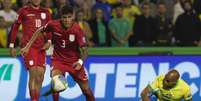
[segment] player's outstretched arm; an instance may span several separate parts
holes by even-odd
[[[38,36],[42,33],[43,29],[43,27],[40,27],[37,31],[33,33],[33,35],[29,41],[26,45],[25,47],[20,50],[21,55],[23,55],[23,56],[28,53],[29,49]]]
[[[141,95],[142,101],[150,101],[149,96],[148,96],[150,92],[148,87],[147,87],[142,91]]]

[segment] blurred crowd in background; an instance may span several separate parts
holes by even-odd
[[[60,9],[65,5],[70,5],[74,7],[76,12],[76,20],[85,33],[87,39],[87,43],[89,47],[129,47],[160,46],[201,46],[201,0],[42,0],[41,6],[49,9],[53,19],[60,19]],[[17,11],[24,6],[29,4],[29,0],[0,0],[0,48],[4,48],[8,47],[9,34],[12,23],[16,20],[17,16]],[[17,40],[16,45],[18,46],[20,40],[23,34],[20,29],[17,35]]]

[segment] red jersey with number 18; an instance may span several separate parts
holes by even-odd
[[[13,23],[12,29],[10,33],[11,37],[10,41],[12,41],[9,43],[15,43],[16,36],[18,31],[19,25],[22,24],[23,37],[22,38],[20,42],[22,47],[26,45],[27,43],[31,38],[33,34],[36,30],[42,26],[46,25],[49,20],[51,20],[51,16],[48,10],[44,8],[41,8],[41,7],[37,9],[30,6],[25,6],[18,11],[18,15],[17,19],[14,24]],[[44,42],[44,38],[45,37],[41,36],[36,39],[32,46],[36,48],[39,48],[43,46]]]
[[[52,58],[52,60],[57,60],[62,61],[66,63],[70,63],[71,64],[77,61],[80,57],[80,53],[79,48],[85,46],[86,44],[86,42],[84,34],[79,25],[80,24],[74,23],[71,27],[67,28],[64,28],[61,22],[61,20],[52,20],[54,21],[50,21],[44,28],[44,31],[48,33],[51,32],[52,32],[52,40],[54,47]]]

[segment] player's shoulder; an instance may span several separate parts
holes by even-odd
[[[190,87],[183,79],[179,79],[179,86],[183,88],[184,89],[189,89]]]
[[[80,23],[75,22],[73,25],[72,29],[75,33],[81,35],[79,34],[83,33],[83,31],[80,25],[78,24]]]
[[[50,13],[48,9],[49,8],[41,7],[40,8],[41,11],[46,13]]]
[[[80,25],[76,22],[75,23],[74,21],[73,28],[80,29],[81,29]]]
[[[54,24],[56,24],[60,23],[60,20],[56,19],[57,20],[51,20],[50,22]]]
[[[26,5],[21,8],[18,10],[25,10],[30,8],[30,6]]]
[[[76,32],[80,32],[82,30],[80,26],[77,22],[75,22],[72,27],[72,31],[73,30]]]
[[[60,22],[60,20],[50,20],[48,23],[48,25],[58,25]]]
[[[178,83],[176,88],[177,88],[182,91],[180,93],[184,95],[189,94],[191,92],[191,88],[190,87],[184,80],[180,79],[179,78],[179,83]]]
[[[160,75],[156,77],[157,80],[162,81],[163,80],[165,76],[164,75]]]
[[[23,6],[22,8],[18,9],[18,12],[22,12],[26,11],[30,9],[30,6]]]

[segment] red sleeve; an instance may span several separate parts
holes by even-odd
[[[51,15],[49,11],[47,11],[47,19],[49,23],[52,19],[51,16]],[[50,31],[45,33],[47,34],[47,39],[50,40],[52,39],[52,35]],[[47,26],[46,25],[46,27],[47,27]]]
[[[17,20],[16,20],[12,26],[11,30],[9,36],[10,34],[10,43],[9,47],[14,47],[14,45],[16,38],[19,27],[23,20],[24,12],[21,8],[18,12]]]
[[[21,9],[16,13],[18,14],[17,18],[16,23],[21,24],[23,20],[23,18],[25,14],[25,10],[23,8]]]
[[[83,47],[86,46],[86,39],[84,33],[82,29],[78,27],[80,29],[76,30],[78,31],[77,35],[77,39],[79,46],[79,47]]]

